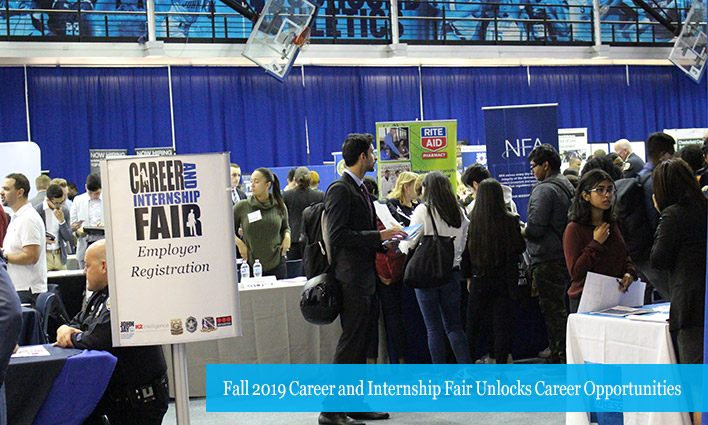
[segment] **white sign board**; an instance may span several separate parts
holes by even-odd
[[[587,158],[588,153],[587,128],[568,128],[566,129],[558,129],[559,150],[558,150],[561,157],[561,170],[567,169],[571,158],[575,157],[581,160],[581,170]]]
[[[41,152],[39,147],[36,143],[29,141],[21,141],[19,142],[0,142],[0,158],[6,158],[5,161],[0,162],[0,179],[4,180],[5,176],[11,173],[22,173],[27,177],[30,183],[30,191],[28,195],[28,200],[37,194],[35,180],[41,174]],[[8,206],[7,211],[11,212]]]
[[[111,316],[111,326],[114,346],[174,344],[239,336],[241,332],[235,259],[234,233],[230,189],[229,154],[182,155],[167,157],[138,157],[110,158],[101,162]]]

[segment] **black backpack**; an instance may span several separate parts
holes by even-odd
[[[651,175],[648,173],[642,177],[626,178],[620,179],[615,182],[616,189],[615,208],[620,229],[630,255],[635,259],[644,259],[648,254],[653,242],[653,232],[645,209],[644,186]]]
[[[329,267],[329,263],[323,233],[324,202],[318,202],[312,204],[303,210],[300,242],[303,247],[302,258],[303,256],[303,269],[307,278],[310,279],[326,272]]]

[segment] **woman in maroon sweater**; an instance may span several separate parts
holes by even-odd
[[[637,272],[627,251],[625,243],[613,213],[613,200],[615,188],[612,178],[603,170],[593,169],[582,176],[569,211],[569,223],[564,233],[563,244],[566,263],[571,279],[571,285],[568,291],[571,313],[577,312],[587,272],[592,272],[620,278],[619,290],[626,291],[629,286],[637,277]]]

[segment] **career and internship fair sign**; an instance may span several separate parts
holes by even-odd
[[[106,234],[112,335],[114,346],[128,346],[181,343],[233,337],[241,334],[235,255],[234,233],[231,200],[227,192],[230,188],[229,153],[218,153],[161,157],[137,157],[111,158],[101,163]]]
[[[547,143],[551,145],[558,151],[558,131],[557,104],[538,104],[491,107],[483,107],[488,167],[490,174],[502,184],[512,188],[513,199],[523,220],[526,220],[528,199],[533,187],[537,182],[529,167],[528,155],[536,146]]]
[[[449,177],[453,187],[456,191],[457,143],[457,120],[436,120],[434,121],[412,121],[380,122],[376,123],[376,134],[379,162],[379,179],[380,188],[384,185],[382,180],[387,170],[393,179],[402,171],[411,171],[415,173],[424,173],[437,170],[442,172]],[[385,190],[379,190],[382,196],[386,195]]]

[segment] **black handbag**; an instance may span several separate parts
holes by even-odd
[[[421,236],[413,252],[408,255],[404,273],[404,283],[409,287],[422,289],[427,288],[434,288],[442,286],[448,283],[452,280],[452,273],[455,253],[454,242],[455,237],[439,236],[436,225],[429,207],[428,211],[433,227],[434,235],[425,235]]]

